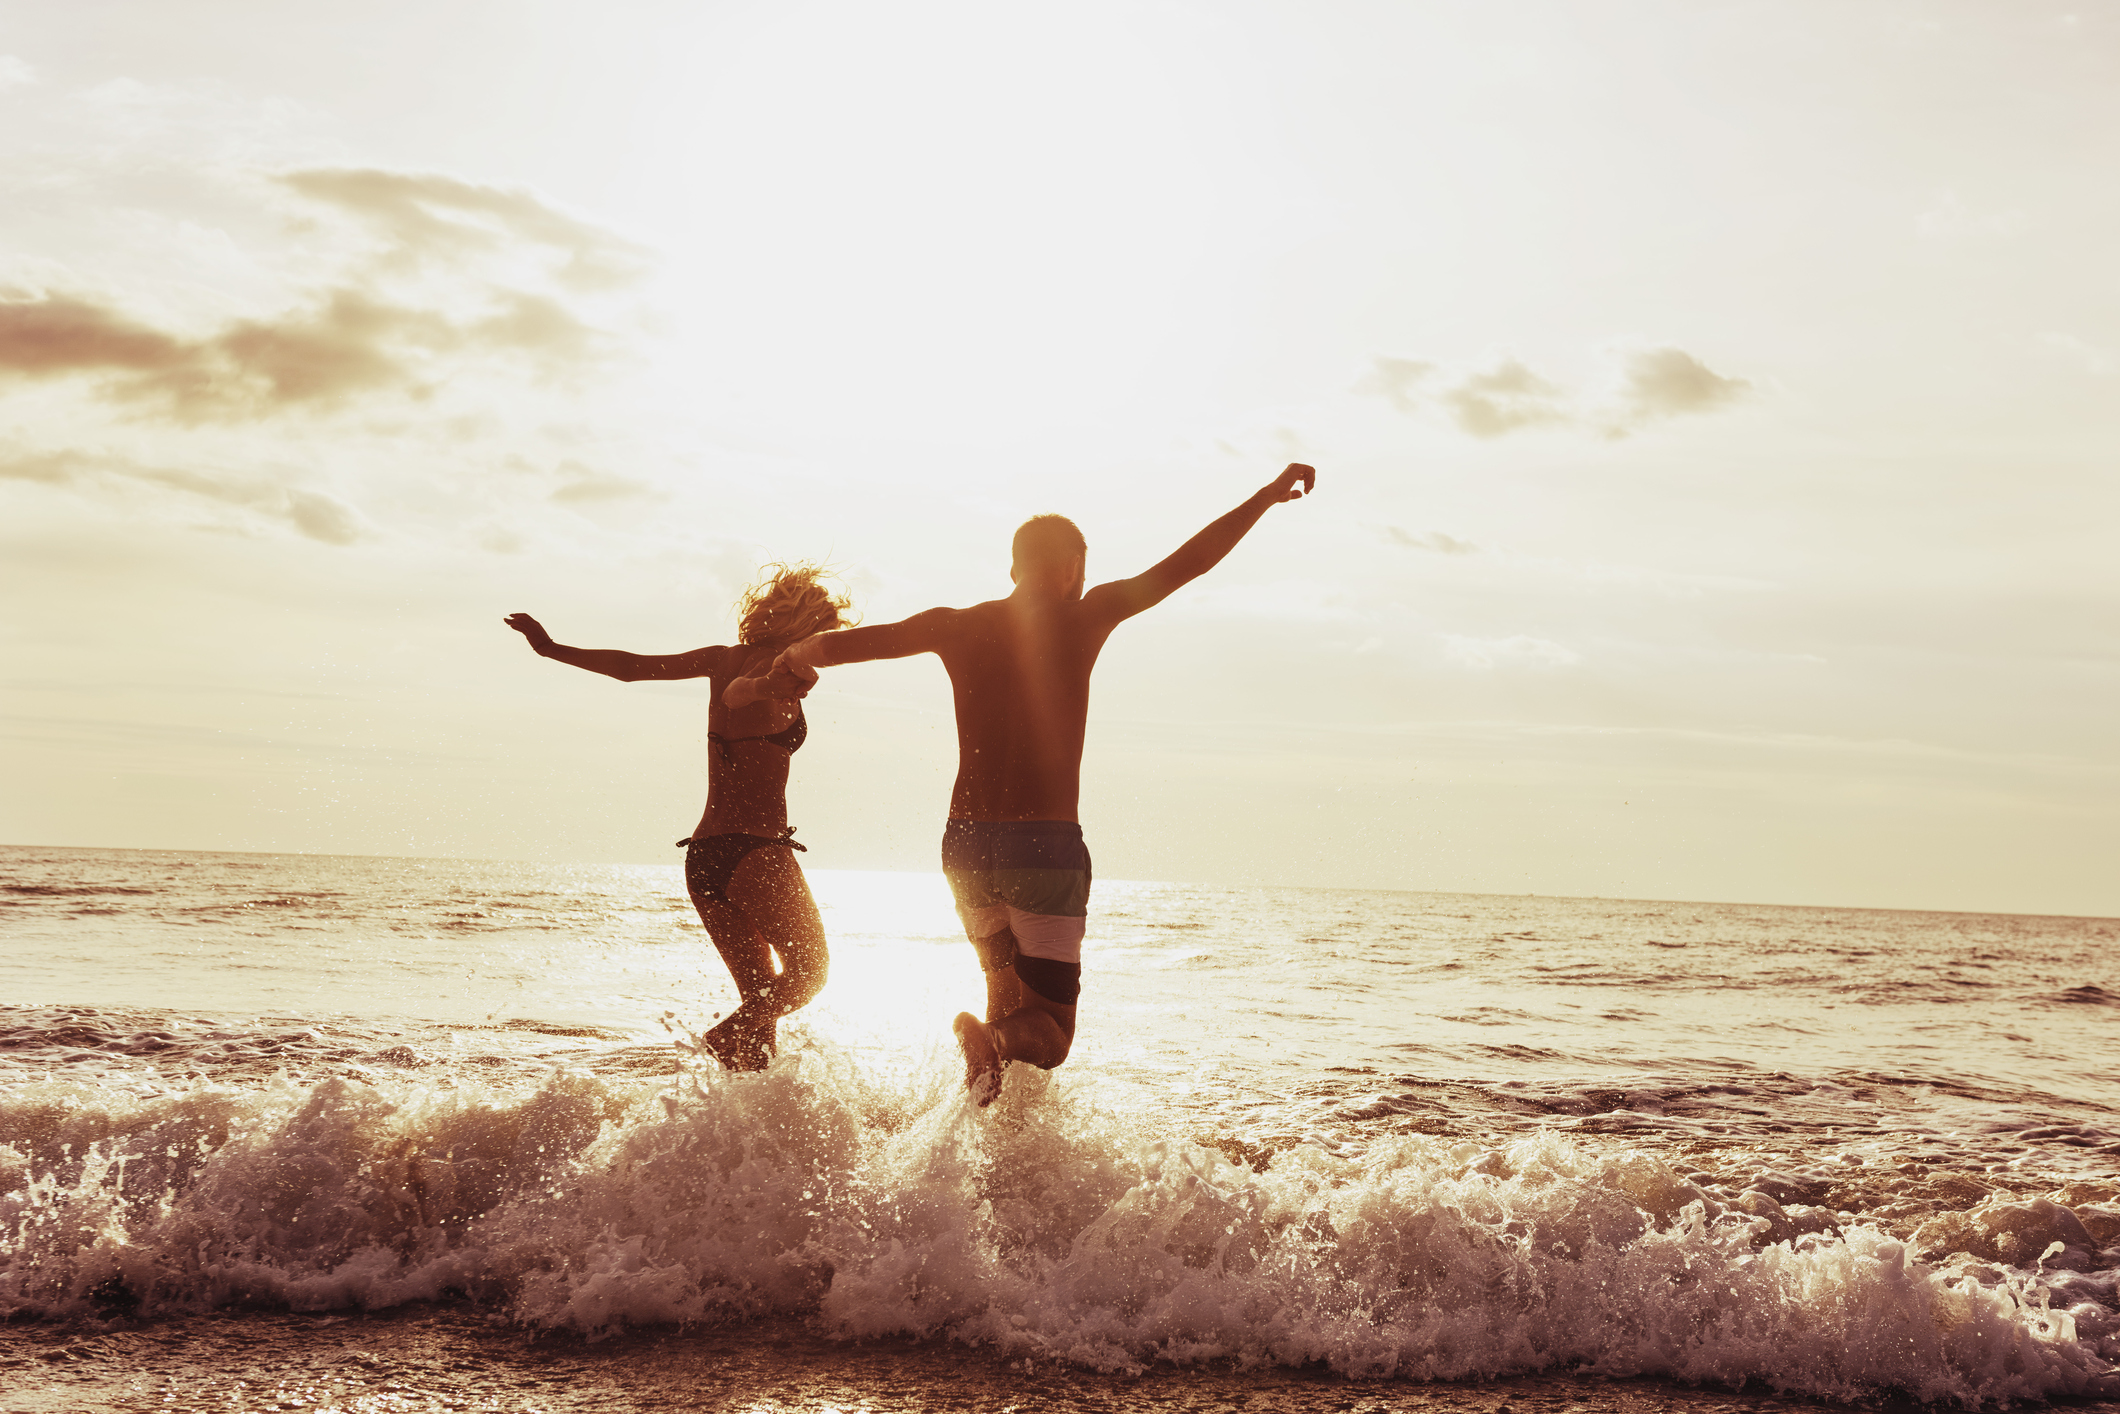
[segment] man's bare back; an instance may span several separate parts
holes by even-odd
[[[1013,595],[962,609],[934,609],[896,624],[834,636],[826,662],[860,661],[850,655],[893,657],[930,650],[940,656],[952,682],[959,747],[959,767],[948,810],[952,818],[1000,821],[1078,819],[1080,765],[1092,669],[1109,635],[1125,615],[1116,611],[1116,585],[1105,585],[1080,598],[1043,595],[1021,585]]]
[[[966,1012],[954,1023],[967,1060],[967,1081],[982,1106],[998,1092],[1001,1069],[1012,1058],[1053,1069],[1071,1048],[1080,975],[1079,956],[1089,885],[1089,858],[1079,831],[1079,781],[1092,669],[1112,630],[1216,565],[1272,505],[1301,497],[1315,486],[1314,469],[1293,463],[1272,482],[1143,574],[1083,590],[1086,547],[1073,524],[1059,517],[1036,517],[1016,532],[1010,596],[961,609],[937,608],[894,623],[821,634],[787,650],[775,665],[807,684],[821,667],[932,652],[941,657],[953,685],[960,761],[944,841],[944,862],[965,926],[988,973],[988,1014],[984,1024]]]

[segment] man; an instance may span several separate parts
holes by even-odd
[[[942,658],[953,687],[960,757],[942,848],[945,873],[988,980],[986,1021],[961,1012],[953,1025],[967,1064],[967,1085],[982,1108],[999,1093],[1002,1068],[1014,1059],[1052,1070],[1067,1059],[1074,1033],[1091,866],[1078,821],[1079,777],[1092,668],[1112,629],[1214,567],[1273,505],[1302,497],[1315,486],[1314,468],[1292,463],[1276,479],[1144,574],[1084,590],[1086,543],[1074,523],[1057,515],[1034,516],[1014,534],[1011,594],[964,609],[935,608],[895,623],[820,634],[790,648],[775,662],[772,680],[784,691],[807,691],[821,667],[934,652]]]

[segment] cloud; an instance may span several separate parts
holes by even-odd
[[[362,524],[351,507],[324,493],[291,489],[286,492],[287,514],[298,531],[311,539],[334,545],[350,545],[362,537]]]
[[[0,369],[31,377],[50,376],[94,367],[152,373],[183,360],[182,341],[98,306],[70,297],[48,295],[38,298],[0,296]]]
[[[183,423],[252,420],[296,409],[328,411],[359,397],[387,393],[422,399],[463,366],[506,358],[547,379],[593,364],[604,352],[605,338],[554,295],[499,282],[481,267],[523,250],[560,252],[554,278],[573,288],[605,288],[638,272],[630,246],[520,194],[434,177],[370,171],[292,172],[279,180],[306,196],[338,207],[390,233],[390,246],[378,260],[307,292],[294,306],[270,317],[233,320],[211,333],[193,337],[158,327],[109,301],[64,291],[0,291],[0,382],[83,376],[107,399],[145,405]],[[395,288],[399,275],[438,271],[450,275],[446,296],[411,297]]]
[[[148,485],[255,512],[287,525],[309,539],[337,546],[351,545],[369,535],[367,523],[354,508],[327,493],[298,487],[285,487],[270,482],[208,476],[185,469],[142,466],[122,459],[70,451],[0,454],[0,479],[89,488],[101,485]]]
[[[1451,555],[1478,553],[1480,546],[1436,531],[1415,535],[1397,526],[1386,525],[1383,529],[1386,537],[1394,543],[1407,548]]]
[[[0,455],[0,480],[16,480],[55,484],[63,484],[73,479],[82,460],[77,454],[62,452],[43,452],[8,456]]]
[[[319,291],[314,304],[268,319],[237,320],[202,338],[186,338],[155,328],[110,305],[72,294],[0,295],[0,378],[41,379],[85,374],[112,400],[152,404],[182,423],[256,419],[296,408],[331,409],[360,394],[388,391],[425,397],[442,378],[444,360],[497,355],[519,356],[547,375],[584,362],[596,347],[596,333],[549,300],[511,294],[491,313],[461,322],[437,312],[382,300],[359,288],[341,287]]]
[[[1427,362],[1377,354],[1372,360],[1372,368],[1354,383],[1352,390],[1358,393],[1386,397],[1398,411],[1411,412],[1420,404],[1414,392],[1435,370],[1435,365]]]
[[[1473,374],[1442,393],[1441,401],[1450,408],[1460,428],[1473,436],[1490,439],[1528,427],[1547,425],[1569,421],[1562,391],[1514,358],[1503,358],[1492,370]]]
[[[1445,634],[1440,635],[1448,657],[1466,667],[1482,671],[1502,667],[1525,667],[1547,669],[1569,666],[1582,662],[1581,655],[1563,645],[1548,640],[1522,635],[1499,638],[1479,638]]]
[[[553,491],[548,499],[555,503],[566,505],[592,504],[655,495],[655,489],[645,484],[595,470],[578,462],[570,460],[561,463],[558,469],[573,478]]]
[[[1672,346],[1635,352],[1627,357],[1622,396],[1635,422],[1713,410],[1744,398],[1753,388],[1748,380],[1718,375],[1695,356]]]
[[[0,91],[36,82],[36,73],[32,66],[18,57],[10,55],[0,55]]]
[[[382,235],[387,242],[384,263],[409,270],[437,263],[453,265],[527,245],[540,247],[564,258],[554,276],[566,287],[580,291],[607,290],[634,280],[646,269],[646,251],[602,229],[552,209],[526,192],[480,185],[437,174],[404,173],[373,169],[319,169],[292,171],[277,178],[281,184],[311,200],[336,207]]]
[[[1438,371],[1437,365],[1415,359],[1374,355],[1371,368],[1352,385],[1356,393],[1385,397],[1398,411],[1413,413],[1429,402],[1445,409],[1463,432],[1486,440],[1525,428],[1570,422],[1565,392],[1513,357],[1503,357],[1488,369],[1463,374],[1427,392]]]
[[[1370,371],[1354,383],[1355,392],[1386,397],[1400,411],[1412,413],[1428,403],[1446,411],[1462,432],[1487,440],[1531,428],[1571,426],[1598,431],[1609,437],[1623,437],[1651,422],[1685,414],[1711,412],[1740,400],[1753,390],[1749,381],[1716,373],[1696,356],[1676,347],[1618,350],[1607,355],[1620,363],[1615,391],[1588,400],[1551,381],[1514,356],[1503,356],[1487,367],[1438,380],[1436,365],[1406,358],[1375,356]]]

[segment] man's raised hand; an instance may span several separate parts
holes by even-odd
[[[542,655],[553,645],[553,640],[539,622],[525,612],[507,615],[503,623],[524,635],[533,649]]]
[[[1275,504],[1300,498],[1313,489],[1316,476],[1315,469],[1307,464],[1291,463],[1284,470],[1266,489]]]

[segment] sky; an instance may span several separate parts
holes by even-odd
[[[2120,915],[2120,182],[2120,6],[1983,3],[1097,3],[267,3],[263,0],[0,2],[0,842],[670,863],[698,815],[707,770],[704,684],[621,684],[535,658],[500,619],[530,611],[564,643],[667,653],[731,639],[734,597],[765,561],[808,558],[835,566],[868,623],[1006,593],[1008,534],[1028,514],[1059,510],[1085,529],[1091,581],[1138,573],[1296,459],[1319,468],[1315,496],[1273,510],[1220,568],[1114,635],[1095,679],[1081,816],[1103,878]],[[813,868],[933,870],[954,758],[945,675],[927,658],[834,669],[814,694],[789,799]]]

